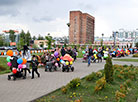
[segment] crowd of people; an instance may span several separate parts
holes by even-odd
[[[69,72],[69,67],[72,71],[74,71],[74,67],[72,67],[73,62],[77,59],[78,51],[76,45],[74,48],[68,47],[67,48],[63,46],[61,48],[57,47],[56,49],[51,52],[46,52],[41,55],[31,55],[27,46],[24,46],[23,50],[23,54],[21,56],[20,52],[17,56],[13,56],[13,52],[7,52],[7,55],[9,55],[7,58],[8,63],[7,63],[13,73],[10,75],[8,75],[8,80],[10,80],[12,76],[15,81],[17,77],[18,78],[21,78],[26,79],[27,71],[28,71],[32,79],[34,79],[34,73],[36,73],[38,77],[40,77],[40,73],[38,71],[38,66],[40,65],[45,67],[45,71],[50,70],[48,71],[57,70],[57,66],[58,67],[60,68],[62,65],[62,70],[63,72],[67,69],[67,72]],[[134,48],[119,48],[119,47],[115,49],[116,48],[105,47],[107,48],[101,47],[94,48],[91,46],[88,47],[82,51],[83,55],[83,60],[84,60],[88,63],[88,67],[90,66],[91,62],[97,62],[95,61],[102,62],[102,60],[107,58],[108,56],[115,57],[127,56],[130,54],[138,53],[137,52],[138,50]],[[32,70],[31,72],[30,68],[30,64],[31,64]],[[66,68],[67,66],[68,68]]]

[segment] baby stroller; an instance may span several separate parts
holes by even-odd
[[[57,66],[54,64],[58,64],[55,62],[57,62],[55,57],[52,55],[48,62],[46,62],[45,68],[45,72],[49,70],[50,72],[57,71]]]
[[[70,63],[66,61],[66,63],[69,63],[68,65],[64,64],[63,64],[62,68],[62,72],[66,72],[64,71],[69,72],[71,70],[73,73],[74,69],[74,68]]]
[[[60,62],[62,63],[62,72],[66,72],[65,71],[69,72],[71,70],[73,73],[74,69],[74,68],[72,64],[73,64],[73,59],[70,55],[66,54],[62,59]]]
[[[16,78],[21,78],[21,76],[24,80],[25,78],[24,77],[26,76],[23,76],[23,72],[20,68],[19,70],[18,68],[17,58],[18,59],[16,56],[12,56],[10,60],[12,65],[11,66],[10,68],[12,72],[12,74],[8,75],[8,80],[11,80],[11,77],[13,77],[13,80],[16,80]]]

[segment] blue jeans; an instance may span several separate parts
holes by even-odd
[[[91,61],[91,56],[88,56],[88,65],[90,65]]]

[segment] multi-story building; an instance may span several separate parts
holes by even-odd
[[[87,13],[83,13],[80,11],[70,11],[70,15],[69,30],[69,43],[72,44],[72,43],[75,44],[85,44],[94,43],[94,33],[95,29],[94,31],[95,27],[95,18]]]

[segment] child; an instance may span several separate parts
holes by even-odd
[[[34,55],[31,62],[32,64],[32,79],[34,79],[34,71],[38,76],[39,77],[40,77],[40,73],[39,75],[37,68],[38,70],[38,63],[39,65],[38,61],[37,61],[35,56]]]

